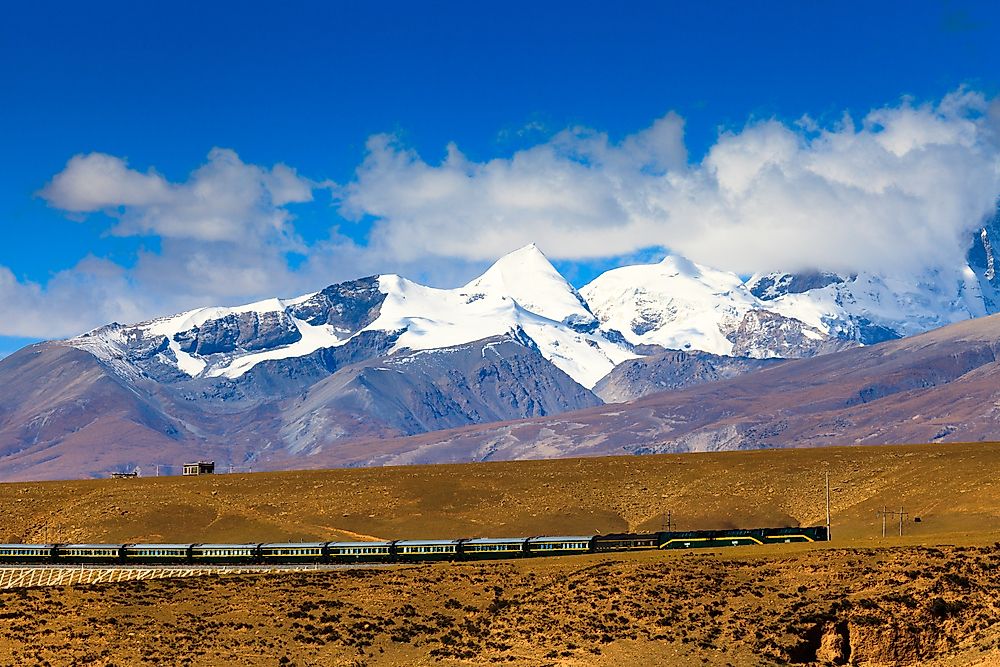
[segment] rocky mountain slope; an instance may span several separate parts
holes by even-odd
[[[359,444],[487,423],[542,417],[719,381],[775,365],[775,360],[822,355],[843,351],[991,312],[996,308],[997,220],[975,235],[967,264],[952,271],[928,270],[919,276],[807,274],[770,274],[744,279],[672,256],[657,264],[612,269],[577,292],[533,244],[501,258],[481,276],[456,289],[429,288],[393,274],[360,278],[292,299],[270,299],[244,306],[203,308],[132,325],[111,324],[71,339],[34,345],[0,361],[0,478],[77,477],[204,457],[232,466],[296,467],[318,461],[364,464],[395,460],[380,447]],[[521,456],[561,456],[577,450],[556,438],[551,449],[538,442],[509,450],[499,444],[441,455],[442,460]],[[770,445],[765,439],[719,432],[691,448]],[[706,394],[699,418],[719,413],[715,394]],[[398,461],[425,460],[412,452]],[[803,426],[801,438],[815,437]]]
[[[790,360],[738,377],[650,395],[624,404],[615,404],[539,419],[473,427],[380,442],[376,449],[346,446],[319,459],[342,465],[383,465],[462,461],[683,452],[837,445],[1000,440],[1000,388],[995,381],[1000,371],[1000,315],[963,322],[912,337],[801,360]]]
[[[686,352],[675,350],[666,350],[621,363],[597,383],[593,390],[605,403],[617,403],[626,402],[653,393],[674,390],[733,377],[772,366],[785,360],[775,358],[759,359],[714,355],[703,352]]]

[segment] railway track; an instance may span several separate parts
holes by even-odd
[[[194,567],[186,565],[160,566],[146,565],[128,566],[51,564],[30,566],[0,565],[0,590],[55,586],[140,581],[156,579],[253,574],[286,573],[308,571],[330,571],[354,569],[377,569],[395,566],[383,564],[294,564],[277,566],[259,565],[207,565]]]

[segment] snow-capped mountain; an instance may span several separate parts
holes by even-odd
[[[657,264],[629,266],[605,272],[581,290],[604,329],[618,331],[632,345],[655,345],[670,349],[706,352],[717,355],[761,358],[812,356],[844,347],[845,343],[825,325],[819,311],[808,303],[787,303],[780,298],[766,304],[752,292],[750,286],[736,274],[710,269],[677,256],[669,256]]]
[[[68,344],[90,351],[127,373],[141,372],[160,380],[180,373],[191,378],[219,378],[237,379],[262,362],[305,357],[318,351],[353,345],[373,335],[390,342],[379,354],[391,354],[405,350],[436,350],[510,334],[537,348],[543,357],[588,389],[619,363],[635,356],[626,345],[607,337],[579,293],[562,277],[533,243],[504,256],[480,277],[457,289],[440,289],[423,286],[396,275],[381,275],[332,286],[322,291],[287,300],[273,299],[231,308],[203,308],[130,326],[111,325],[69,340]]]
[[[747,279],[672,255],[657,264],[627,266],[606,272],[577,292],[532,243],[503,257],[479,277],[456,289],[426,287],[396,275],[381,275],[342,283],[293,299],[270,299],[242,306],[204,308],[133,325],[111,324],[65,342],[90,352],[125,377],[147,377],[159,382],[238,380],[261,364],[320,357],[354,361],[411,351],[434,351],[506,335],[523,342],[584,388],[591,389],[617,365],[660,348],[748,358],[788,358],[805,357],[909,335],[996,311],[1000,278],[996,276],[998,226],[996,220],[974,237],[968,264],[951,270],[926,270],[917,275],[836,274],[823,272],[758,274]]]
[[[786,365],[774,358],[810,357],[909,335],[997,310],[998,225],[996,220],[976,235],[965,266],[900,275],[809,273],[772,273],[747,279],[672,256],[656,264],[624,267],[605,273],[577,292],[533,244],[512,252],[468,284],[450,290],[427,287],[393,274],[359,278],[292,299],[274,298],[242,306],[202,308],[131,325],[111,324],[74,338],[32,345],[0,361],[0,479],[98,475],[139,465],[175,463],[185,458],[212,457],[224,464],[295,468],[302,459],[354,462],[387,460],[366,455],[375,440],[422,434],[443,429],[546,416],[669,390],[675,391]],[[475,457],[487,458],[500,451],[542,451],[509,439],[477,445]]]
[[[976,234],[970,249],[968,264],[904,274],[859,273],[849,276],[826,272],[756,274],[745,281],[735,274],[711,269],[673,255],[656,264],[628,266],[606,272],[580,290],[604,329],[618,331],[631,344],[652,344],[671,349],[701,351],[719,355],[760,358],[812,356],[856,345],[866,345],[919,333],[964,320],[999,312],[1000,281],[996,274],[999,249],[993,241],[1000,231],[997,220]]]

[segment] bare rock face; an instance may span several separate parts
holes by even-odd
[[[832,284],[843,283],[845,279],[837,274],[826,272],[812,271],[792,274],[788,273],[771,273],[759,276],[748,283],[748,288],[751,293],[758,298],[765,301],[773,300],[787,294],[799,294],[815,289],[820,289]]]
[[[855,619],[848,624],[851,649],[851,663],[865,667],[890,667],[898,665],[917,665],[921,663],[921,633],[910,627],[903,627],[897,622],[880,623],[866,622],[862,623]]]
[[[755,310],[747,313],[737,327],[726,336],[733,344],[733,356],[739,357],[762,358],[778,357],[785,358],[810,357],[859,346],[857,341],[830,337],[823,333],[806,325],[799,320],[764,310]]]
[[[301,334],[288,315],[283,311],[258,313],[248,312],[227,315],[222,318],[207,321],[198,327],[176,334],[173,339],[178,342],[182,351],[207,356],[214,354],[241,351],[251,352],[291,344],[301,339]]]
[[[847,664],[851,656],[851,648],[846,624],[828,623],[824,628],[816,654],[816,661],[828,664],[840,665]]]
[[[318,452],[332,442],[364,435],[379,437],[406,435],[489,422],[544,416],[602,404],[600,399],[543,358],[538,350],[509,335],[444,349],[431,351],[404,351],[346,367],[311,387],[302,398],[284,403],[281,434],[292,451]]]
[[[780,363],[780,359],[755,359],[743,357],[728,357],[701,352],[688,352],[668,350],[624,362],[615,368],[594,387],[594,393],[607,403],[620,403],[658,392],[669,391],[734,377]]]
[[[1000,307],[1000,244],[1000,210],[997,215],[975,233],[967,257],[970,267],[976,275],[987,312],[996,312]]]
[[[289,310],[293,316],[314,326],[323,324],[330,325],[342,331],[357,331],[372,323],[378,317],[381,305],[387,296],[379,290],[378,276],[373,276],[329,286]]]

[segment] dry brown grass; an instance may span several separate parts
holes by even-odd
[[[734,549],[723,552],[656,552],[495,563],[412,566],[390,570],[351,571],[157,581],[2,593],[0,600],[0,664],[360,665],[457,664],[677,664],[704,665],[812,664],[834,656],[829,647],[841,641],[840,657],[861,665],[972,664],[1000,656],[999,545],[988,547],[903,548],[869,550],[813,550],[781,555],[777,550]]]
[[[875,511],[884,504],[911,512],[904,531],[916,539],[964,539],[962,535],[1000,530],[1000,478],[1000,444],[964,444],[837,448],[358,469],[211,476],[0,484],[0,539],[15,541],[225,541],[341,539],[357,534],[386,538],[579,533],[660,529],[667,508],[679,529],[823,523],[823,472],[830,471],[836,538],[868,540],[880,533]]]
[[[315,665],[340,664],[593,664],[750,665],[831,660],[848,645],[855,664],[987,665],[1000,659],[1000,546],[1000,494],[994,472],[1000,468],[1000,445],[974,444],[753,452],[182,478],[87,481],[0,485],[0,529],[4,540],[190,541],[334,539],[358,534],[385,537],[551,534],[658,528],[668,507],[681,528],[822,523],[822,475],[829,470],[833,488],[835,543],[701,551],[618,554],[489,563],[408,566],[395,569],[144,582],[0,593],[0,664],[190,664]],[[920,523],[906,522],[906,537],[881,540],[875,510],[883,505],[904,506]]]

